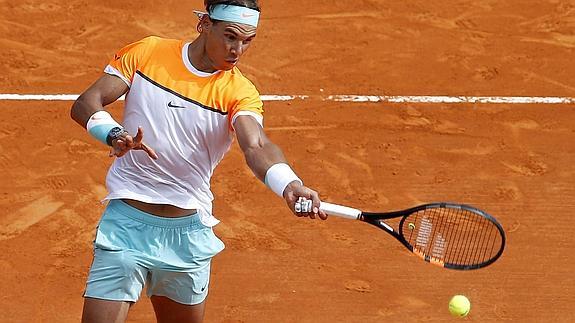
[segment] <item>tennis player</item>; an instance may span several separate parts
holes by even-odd
[[[131,304],[137,301],[144,286],[153,305],[158,322],[202,322],[210,275],[211,258],[225,248],[223,242],[214,235],[212,227],[219,222],[212,214],[212,193],[210,189],[210,179],[216,166],[228,151],[235,135],[252,172],[286,202],[294,214],[303,217],[326,219],[327,215],[320,210],[318,193],[304,185],[287,163],[282,151],[268,139],[263,130],[263,106],[257,88],[235,67],[255,37],[261,10],[256,0],[204,0],[206,13],[197,12],[199,36],[192,42],[149,37],[133,43],[119,50],[106,67],[103,75],[83,93],[73,105],[70,116],[95,138],[110,147],[110,156],[117,156],[107,174],[108,203],[99,223],[94,244],[94,258],[87,280],[82,322],[125,322]],[[126,93],[124,121],[118,122],[103,108]],[[309,203],[299,203],[305,198]]]

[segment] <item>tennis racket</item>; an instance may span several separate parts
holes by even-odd
[[[348,219],[359,220],[374,225],[390,234],[403,244],[406,248],[426,261],[445,268],[460,270],[469,270],[483,268],[493,263],[502,255],[506,240],[504,230],[494,217],[483,211],[467,205],[447,203],[439,203],[425,204],[399,211],[380,213],[364,212],[357,209],[340,205],[322,202],[319,208],[328,214]],[[396,230],[388,223],[383,220],[397,219],[399,223]]]

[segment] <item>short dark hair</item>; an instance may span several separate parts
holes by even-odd
[[[208,14],[212,12],[214,6],[222,4],[227,5],[232,5],[244,7],[258,11],[258,12],[261,11],[260,7],[258,3],[258,0],[204,0],[205,7]]]

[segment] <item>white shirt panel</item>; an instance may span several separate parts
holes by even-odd
[[[158,204],[169,204],[186,209],[200,209],[206,211],[211,217],[213,196],[209,182],[215,168],[229,149],[233,140],[232,134],[229,128],[227,114],[213,110],[173,93],[136,72],[126,99],[123,126],[132,134],[136,134],[138,126],[142,127],[144,134],[143,141],[156,151],[159,159],[153,160],[143,151],[130,151],[122,157],[116,158],[107,175],[106,184],[109,193],[105,200],[123,198]],[[215,222],[213,217],[202,222],[207,225]]]

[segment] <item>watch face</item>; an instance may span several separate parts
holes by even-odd
[[[125,129],[118,127],[114,127],[108,133],[106,141],[108,145],[112,146],[113,139],[114,140],[120,138],[124,133],[128,133],[127,132]]]
[[[119,128],[113,128],[111,132],[111,136],[115,139],[119,138],[124,131],[123,129]]]

